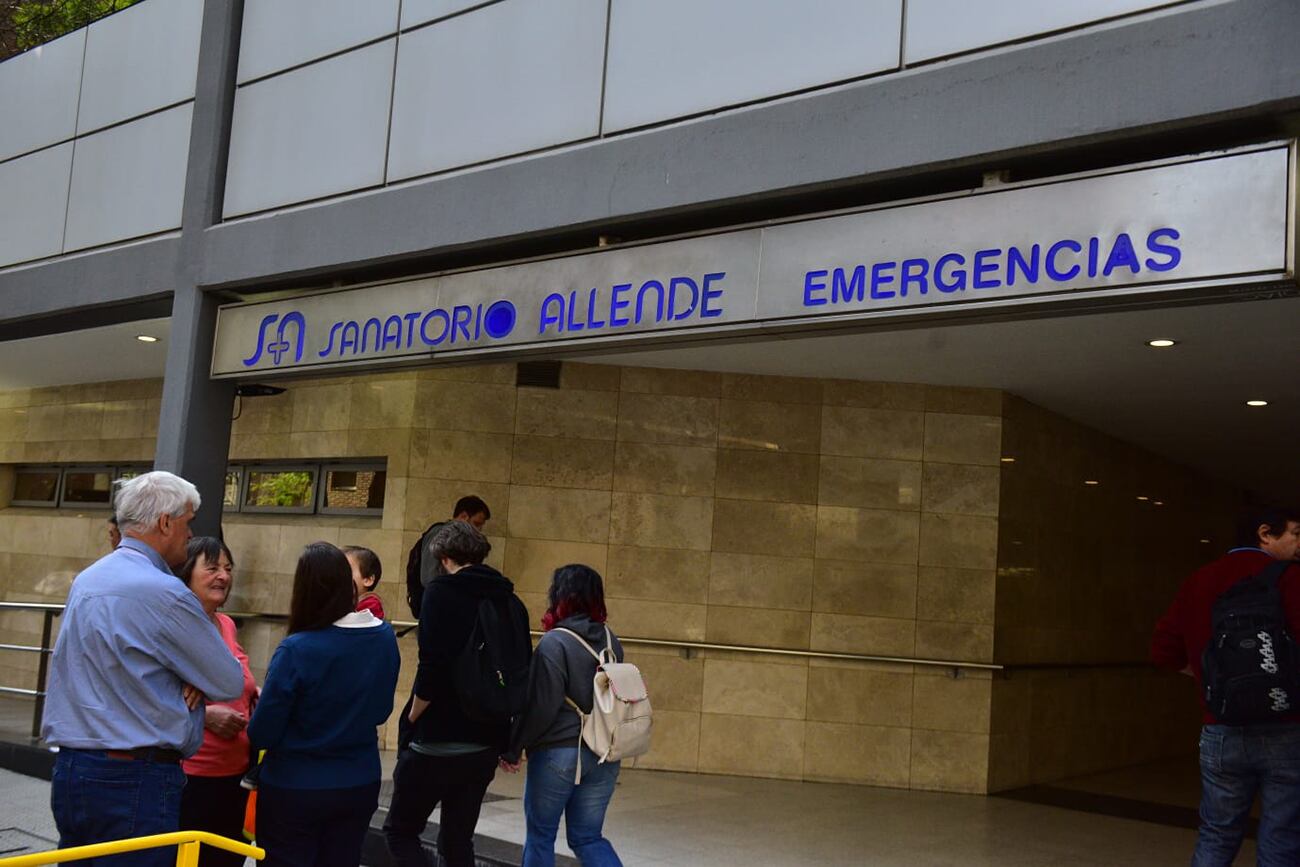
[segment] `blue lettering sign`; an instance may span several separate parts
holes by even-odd
[[[668,306],[669,318],[673,320],[682,320],[688,318],[694,311],[699,302],[699,290],[695,281],[688,277],[671,277],[669,283]],[[689,287],[690,295],[689,305],[683,310],[677,313],[677,290],[679,286]]]
[[[1001,281],[994,278],[987,278],[986,275],[997,270],[997,263],[988,260],[1000,255],[1003,250],[996,248],[978,250],[974,257],[972,273],[973,278],[972,285],[974,289],[985,289],[996,288],[1001,285]]]
[[[449,335],[451,328],[451,319],[444,309],[435,309],[428,312],[424,317],[421,323],[420,330],[421,339],[427,346],[436,346],[442,343]],[[428,329],[430,322],[435,319],[442,319],[442,328],[436,337],[431,337]]]
[[[723,288],[711,289],[710,284],[714,282],[721,282],[726,276],[725,272],[704,274],[702,285],[702,298],[700,308],[700,318],[710,318],[721,316],[723,311],[717,308],[710,308],[710,302],[721,298],[724,292]]]
[[[935,264],[934,273],[934,284],[941,292],[950,293],[965,290],[966,284],[965,257],[958,253],[947,253],[939,258]],[[946,265],[954,266],[946,277],[944,270]]]
[[[1179,248],[1170,244],[1161,243],[1161,239],[1176,240],[1180,239],[1180,233],[1174,228],[1160,228],[1151,232],[1147,237],[1146,245],[1149,252],[1168,257],[1162,261],[1151,258],[1146,259],[1145,264],[1148,269],[1159,272],[1164,272],[1172,270],[1177,267],[1181,259],[1181,252]]]
[[[1014,246],[1009,247],[1007,251],[1007,272],[1006,283],[1008,287],[1015,285],[1017,267],[1030,285],[1037,284],[1038,278],[1041,246],[1035,243],[1031,248],[1029,260],[1025,259],[1024,255],[1018,247]]]
[[[637,294],[635,320],[635,324],[641,324],[643,316],[643,301],[648,290],[653,286],[656,293],[656,309],[655,322],[662,321],[664,317],[665,301],[665,290],[663,284],[656,280],[648,280],[642,284]]]
[[[929,271],[929,260],[919,258],[905,259],[901,264],[901,271],[899,295],[903,297],[907,297],[909,285],[915,284],[917,288],[917,293],[921,295],[927,294],[928,288],[927,275]]]
[[[1103,270],[1103,275],[1109,277],[1117,267],[1129,267],[1132,274],[1139,274],[1141,269],[1140,263],[1130,237],[1127,233],[1120,233],[1115,240]]]
[[[825,279],[828,274],[828,270],[815,270],[806,272],[804,283],[804,306],[819,306],[827,303],[827,299],[823,297],[814,297],[814,292],[824,292],[826,288]]]
[[[1058,282],[1064,282],[1072,280],[1079,274],[1081,269],[1078,264],[1071,265],[1066,271],[1060,271],[1057,266],[1057,256],[1063,250],[1069,249],[1076,254],[1082,252],[1082,246],[1077,242],[1069,239],[1065,239],[1055,243],[1048,249],[1045,259],[1045,271],[1051,279]]]
[[[851,276],[847,282],[845,278],[845,268],[835,268],[832,272],[831,295],[831,303],[847,302],[853,300],[862,301],[865,295],[866,269],[865,265],[858,265],[853,268]]]
[[[564,315],[564,297],[558,293],[550,293],[542,302],[538,334],[544,334],[548,326],[553,325],[558,326],[558,331],[564,331],[563,319]]]

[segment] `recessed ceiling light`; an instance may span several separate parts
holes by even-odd
[[[1252,407],[1264,407],[1268,405],[1268,401],[1261,399],[1252,399],[1245,402],[1247,406]]]
[[[1084,484],[1088,486],[1096,486],[1101,483],[1097,480],[1093,480],[1084,480]]]
[[[141,334],[142,335],[136,335],[136,339],[141,342],[148,343],[156,343],[160,339],[154,336]]]
[[[1202,538],[1198,541],[1202,544],[1209,544],[1211,540],[1207,538]]]
[[[1155,500],[1154,502],[1153,500],[1153,505],[1158,506],[1163,506],[1164,502],[1159,500]]]
[[[1148,340],[1146,346],[1154,348],[1168,348],[1177,345],[1177,341],[1166,338]]]
[[[1016,457],[1007,456],[1008,457],[1003,457],[999,460],[1003,463],[1013,463],[1016,461]]]
[[[1148,501],[1150,497],[1143,495],[1139,495],[1135,498],[1139,501]]]

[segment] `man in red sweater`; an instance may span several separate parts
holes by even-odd
[[[1300,510],[1261,508],[1247,514],[1238,526],[1237,548],[1193,573],[1181,587],[1169,609],[1157,623],[1150,653],[1157,666],[1195,676],[1199,687],[1204,724],[1199,748],[1202,778],[1201,821],[1192,867],[1227,867],[1232,864],[1243,840],[1247,819],[1257,792],[1263,798],[1256,853],[1260,865],[1300,865],[1300,714],[1287,722],[1245,726],[1222,725],[1205,707],[1201,656],[1211,637],[1211,609],[1219,595],[1240,581],[1260,573],[1275,560],[1295,560],[1300,549]],[[1300,567],[1286,570],[1279,582],[1284,612],[1293,637],[1300,637]]]

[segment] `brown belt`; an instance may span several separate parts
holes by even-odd
[[[103,755],[109,759],[128,761],[138,760],[162,764],[176,764],[182,761],[183,757],[179,751],[167,748],[151,747],[142,747],[128,750],[103,750]]]

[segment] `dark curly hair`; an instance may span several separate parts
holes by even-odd
[[[543,630],[548,631],[565,619],[576,614],[586,614],[593,622],[604,623],[607,617],[602,578],[597,571],[583,564],[569,564],[560,567],[554,573],[548,593],[548,608],[542,618]]]

